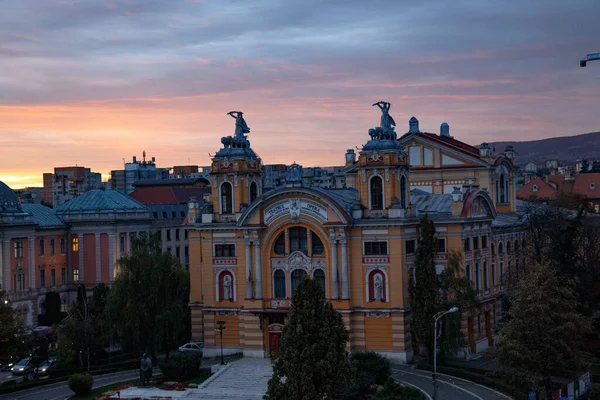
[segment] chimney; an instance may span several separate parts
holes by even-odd
[[[491,156],[491,152],[489,144],[484,142],[484,143],[481,144],[479,148],[480,152],[480,157],[483,158],[489,157]]]
[[[191,197],[188,202],[188,224],[195,224],[198,219],[199,215],[199,203],[195,197]]]
[[[418,133],[420,132],[419,127],[419,122],[413,115],[409,121],[409,129],[408,133]]]
[[[515,154],[514,148],[512,145],[508,145],[505,150],[505,154],[510,160],[514,160],[514,152]]]
[[[354,150],[352,149],[348,149],[345,156],[346,158],[346,162],[345,166],[348,167],[352,166],[356,161],[356,155]]]
[[[452,138],[452,136],[450,136],[449,129],[450,131],[449,124],[445,122],[443,122],[440,127],[440,136],[444,136],[447,137]]]
[[[461,191],[461,188],[457,186],[458,187],[453,187],[452,197],[451,212],[452,216],[457,217],[458,217],[462,214],[463,204],[463,191]],[[463,188],[464,190],[464,185]]]
[[[137,161],[136,156],[133,156],[133,163],[136,163]]]

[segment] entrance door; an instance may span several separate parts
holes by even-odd
[[[271,354],[274,355],[278,355],[279,351],[279,339],[280,333],[270,332],[269,335],[269,349]]]
[[[487,311],[485,315],[486,333],[486,335],[488,339],[488,346],[493,346],[492,325],[491,316],[491,312]]]
[[[474,354],[476,353],[476,347],[473,323],[473,317],[468,317],[468,338],[471,350],[471,353]]]

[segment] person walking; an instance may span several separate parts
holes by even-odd
[[[144,353],[141,360],[140,365],[140,382],[141,386],[145,386],[146,384],[148,373],[148,368],[150,365],[150,375],[149,375],[151,378],[152,370],[152,364],[150,359],[148,358],[146,353]]]

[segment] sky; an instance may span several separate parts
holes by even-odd
[[[111,169],[119,169],[135,155],[141,159],[143,149],[161,168],[176,165],[210,165],[210,156],[221,148],[220,138],[234,134],[234,121],[225,113],[241,109],[249,126],[251,145],[266,164],[296,162],[305,166],[343,165],[345,149],[359,147],[368,140],[367,130],[379,124],[380,110],[370,105],[379,100],[389,101],[399,134],[406,133],[410,116],[418,117],[421,130],[438,134],[441,122],[448,122],[452,136],[475,146],[485,141],[529,140],[599,131],[600,60],[580,69],[579,60],[587,53],[600,52],[599,0],[430,0],[426,1],[380,0],[1,0],[0,9],[0,179],[13,188],[42,184],[42,173],[59,166],[81,165],[108,176]]]

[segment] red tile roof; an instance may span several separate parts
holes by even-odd
[[[186,204],[191,197],[196,197],[196,199],[201,200],[205,194],[210,193],[211,189],[210,187],[158,187],[143,187],[139,188],[136,188],[129,196],[143,204]]]
[[[586,196],[591,199],[595,199],[600,198],[600,173],[587,173],[585,174],[577,174],[572,177],[575,179],[569,179],[564,175],[552,175],[548,176],[548,183],[538,177],[535,178],[517,192],[517,197],[523,199],[533,196],[544,198],[553,198],[559,190],[565,193],[575,193]],[[534,184],[538,186],[538,191],[534,193],[533,188]]]

